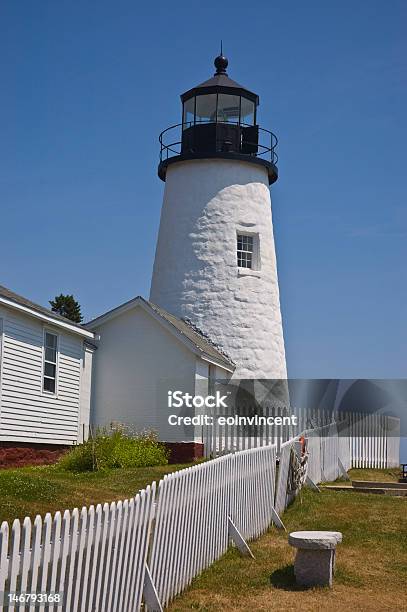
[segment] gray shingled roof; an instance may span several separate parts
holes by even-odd
[[[179,318],[171,314],[161,307],[139,296],[121,305],[86,323],[85,327],[96,329],[98,320],[110,316],[119,315],[122,310],[129,307],[134,304],[139,300],[146,304],[149,308],[163,319],[174,327],[176,331],[184,336],[202,353],[206,356],[213,359],[221,365],[234,369],[236,364],[207,336],[190,322]]]
[[[74,323],[74,322],[54,312],[50,309],[46,308],[31,301],[27,299],[5,287],[0,285],[0,296],[22,306],[29,308],[34,311],[52,318],[58,321],[62,321],[83,330],[84,328],[82,325]]]
[[[194,343],[197,348],[209,356],[215,358],[216,360],[234,368],[235,364],[221,348],[215,345],[213,341],[200,330],[190,322],[176,317],[165,310],[149,301],[143,300],[156,312],[175,327],[181,333]]]

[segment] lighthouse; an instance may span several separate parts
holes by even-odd
[[[158,173],[165,186],[153,272],[150,299],[174,315],[190,322],[222,350],[236,365],[234,378],[286,378],[286,365],[272,218],[270,187],[278,178],[275,135],[258,124],[259,96],[228,77],[228,60],[221,54],[214,61],[216,71],[213,77],[181,95],[182,109],[182,122],[165,130],[160,135],[161,152]]]

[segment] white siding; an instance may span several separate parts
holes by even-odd
[[[181,409],[169,409],[167,405],[168,390],[178,390],[195,394],[196,356],[171,333],[140,307],[136,307],[106,322],[93,331],[100,334],[100,342],[94,357],[94,369],[92,391],[92,416],[91,421],[101,426],[109,426],[112,421],[129,424],[138,430],[147,429],[156,429],[161,439],[168,441],[189,441],[194,439],[194,427],[172,427],[168,425],[168,414],[178,414]]]
[[[0,314],[3,318],[3,350],[1,380],[0,413],[0,440],[14,441],[43,442],[62,444],[71,444],[78,440],[78,428],[83,340],[75,335],[60,331],[57,327],[47,326],[52,332],[57,334],[59,339],[59,354],[57,384],[57,394],[53,396],[42,392],[42,371],[44,326],[36,320],[7,309]]]

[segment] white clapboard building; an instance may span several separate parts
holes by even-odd
[[[34,444],[37,449],[46,450],[76,443],[82,439],[84,430],[87,431],[89,421],[92,363],[94,333],[49,310],[30,301],[0,285],[0,464],[2,455],[13,452],[16,447],[21,449]]]
[[[230,379],[235,369],[235,364],[213,343],[191,324],[172,315],[160,307],[138,297],[108,312],[87,324],[86,328],[95,333],[98,345],[93,374],[92,420],[95,425],[105,426],[113,422],[125,424],[138,429],[158,430],[161,439],[172,442],[201,440],[201,429],[191,426],[173,427],[168,422],[168,417],[171,412],[168,401],[168,393],[177,391],[194,395],[208,395],[212,379]]]

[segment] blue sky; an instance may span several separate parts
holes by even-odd
[[[148,296],[164,184],[157,177],[159,131],[180,120],[180,93],[210,77],[221,37],[229,60],[229,76],[260,94],[259,123],[279,135],[279,179],[272,189],[274,222],[289,375],[293,377],[405,377],[407,372],[407,229],[405,144],[407,140],[406,36],[407,5],[404,1],[278,2],[140,2],[120,0],[113,2],[15,2],[4,0],[0,8],[0,55],[2,59],[0,110],[0,204],[1,208],[0,283],[42,304],[61,291],[76,295],[88,319],[138,294]]]

